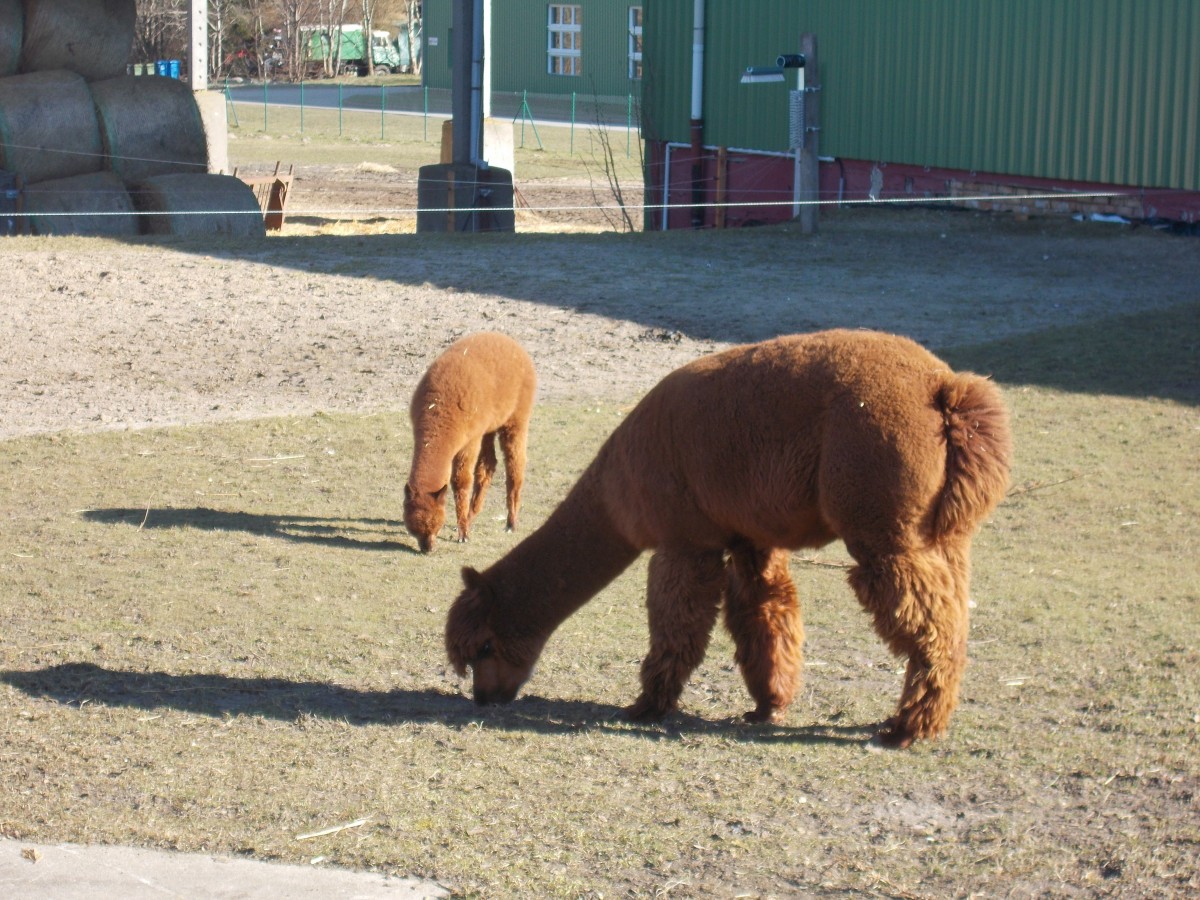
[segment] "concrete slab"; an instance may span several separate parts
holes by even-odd
[[[334,898],[341,900],[418,900],[448,897],[450,891],[434,882],[316,866],[288,865],[206,854],[188,854],[118,846],[64,844],[39,844],[0,838],[0,896],[34,900],[102,900],[113,897],[122,900],[163,900],[167,898],[215,898],[221,900],[298,900]]]

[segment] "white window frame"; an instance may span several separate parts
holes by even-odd
[[[640,81],[642,77],[642,61],[643,11],[641,6],[630,6],[628,13],[628,78],[633,81]]]
[[[573,76],[581,76],[583,72],[582,59],[582,5],[552,3],[548,5],[547,72],[552,75]]]

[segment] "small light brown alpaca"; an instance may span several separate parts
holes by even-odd
[[[1011,452],[1008,419],[998,388],[981,376],[956,373],[911,340],[876,332],[844,330],[784,337],[704,357],[668,375],[630,412],[546,523],[484,572],[463,569],[464,588],[449,612],[445,636],[449,659],[461,676],[471,667],[477,703],[509,702],[525,682],[552,631],[628,566],[643,550],[652,549],[648,580],[650,648],[641,668],[641,695],[627,711],[633,719],[656,720],[675,710],[686,681],[703,657],[721,606],[744,680],[756,705],[748,720],[779,720],[797,691],[804,633],[796,591],[788,571],[788,551],[842,540],[856,561],[848,580],[889,648],[909,661],[898,709],[875,738],[884,745],[901,747],[946,731],[967,659],[969,550],[974,530],[1004,496]]]
[[[495,442],[498,435],[505,462],[507,494],[507,529],[515,529],[524,477],[528,426],[537,385],[533,363],[517,341],[498,333],[477,333],[456,341],[430,365],[414,392],[410,408],[414,437],[414,457],[405,490],[404,519],[408,531],[415,536],[422,552],[430,552],[445,521],[447,488],[453,486],[459,542],[467,542],[471,523],[481,509],[497,465]]]

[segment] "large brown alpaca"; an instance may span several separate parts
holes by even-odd
[[[1009,418],[994,384],[971,373],[958,374],[911,340],[875,332],[843,330],[778,338],[701,358],[667,376],[631,411],[545,524],[484,572],[463,569],[465,588],[450,609],[445,634],[449,658],[461,676],[472,667],[476,702],[509,702],[526,680],[552,631],[646,550],[653,549],[648,578],[650,648],[641,668],[642,693],[627,711],[634,720],[657,720],[675,709],[688,676],[701,661],[724,599],[724,621],[735,642],[735,657],[755,705],[748,720],[779,720],[796,692],[802,656],[803,627],[787,552],[842,539],[856,562],[848,578],[884,642],[909,664],[897,711],[876,737],[884,745],[901,746],[945,732],[967,660],[969,552],[973,533],[1007,489],[1010,449]]]
[[[495,441],[499,436],[506,471],[508,530],[515,529],[524,477],[528,426],[537,385],[533,363],[517,341],[498,333],[475,333],[455,342],[429,366],[414,392],[410,408],[414,437],[414,457],[405,490],[404,524],[417,539],[421,552],[430,552],[445,521],[448,487],[453,487],[456,509],[458,542],[467,542],[471,523],[481,509],[497,465]]]

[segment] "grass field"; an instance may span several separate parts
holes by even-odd
[[[384,114],[379,110],[349,109],[340,114],[334,109],[282,107],[242,102],[229,105],[230,155],[233,164],[273,164],[277,159],[300,166],[346,164],[350,160],[387,165],[409,173],[439,160],[444,115]],[[517,122],[512,123],[516,174],[523,180],[586,177],[588,164],[603,163],[595,116],[590,114],[582,101],[576,125]],[[641,184],[639,135],[634,129],[609,128],[613,160],[623,181]]]
[[[212,850],[425,875],[480,896],[584,895],[785,896],[800,891],[895,896],[1097,894],[1181,896],[1196,888],[1200,668],[1195,559],[1200,542],[1195,403],[1010,384],[1018,450],[1013,492],[977,540],[972,663],[950,737],[905,753],[868,753],[863,743],[899,695],[900,667],[880,646],[844,584],[839,548],[794,560],[809,630],[806,689],[783,727],[747,727],[736,720],[749,705],[722,634],[684,695],[684,713],[658,728],[623,724],[618,711],[637,694],[637,667],[646,643],[640,563],[557,632],[523,698],[509,709],[475,709],[444,662],[440,628],[462,564],[485,565],[508,547],[499,495],[491,497],[471,544],[420,557],[397,519],[410,439],[402,415],[316,416],[219,426],[29,438],[0,444],[8,500],[0,556],[5,599],[0,828],[6,835]],[[622,412],[620,406],[550,404],[536,411],[525,528],[542,520]],[[1157,335],[1181,353],[1195,349],[1195,334],[1170,328]],[[310,841],[296,836],[362,818],[365,824]],[[960,348],[963,354],[1006,356],[1003,348]],[[1167,378],[1195,377],[1187,363]]]

